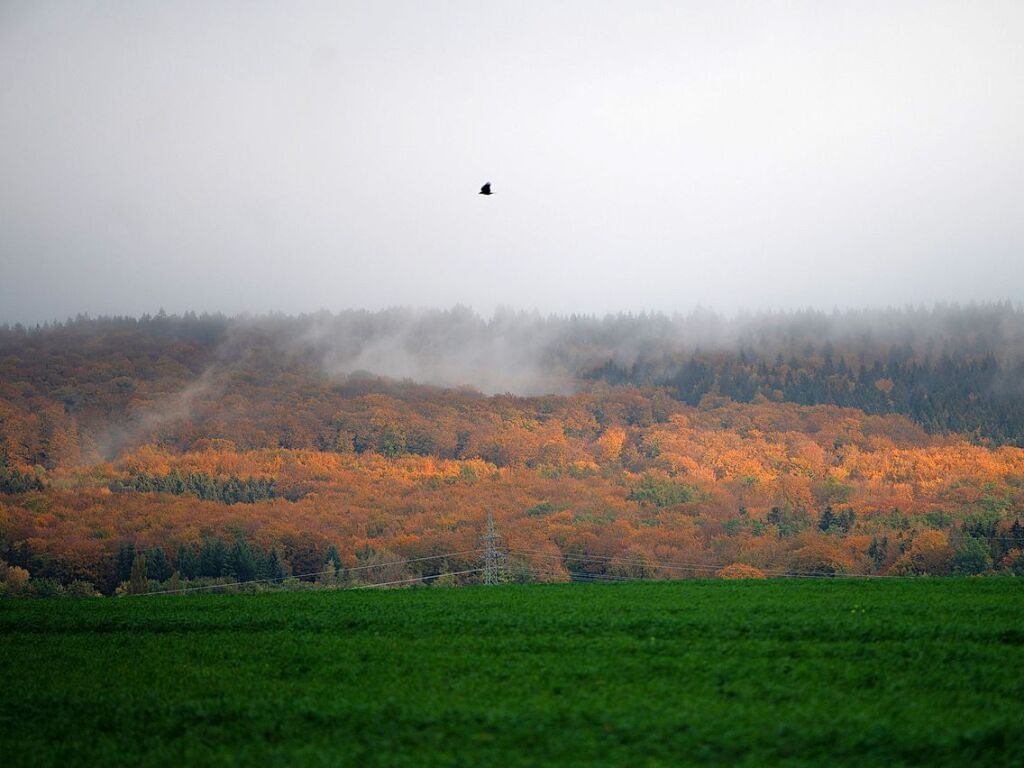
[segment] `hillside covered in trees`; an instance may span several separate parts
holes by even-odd
[[[506,311],[486,321],[467,310],[352,312],[295,317],[156,316],[75,320],[37,328],[0,327],[0,555],[5,583],[52,579],[52,586],[88,583],[108,593],[129,579],[138,554],[146,553],[146,580],[241,578],[330,573],[334,581],[457,573],[476,563],[485,512],[492,509],[506,546],[509,578],[705,576],[721,572],[890,574],[1024,572],[1024,533],[1018,520],[1024,507],[1024,312],[1007,304],[878,312],[769,314],[725,319],[706,312],[679,316],[548,317]]]

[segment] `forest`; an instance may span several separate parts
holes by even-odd
[[[1024,396],[1024,311],[1009,304],[861,312],[751,314],[727,318],[708,313],[560,317],[502,311],[487,320],[466,309],[245,317],[206,315],[80,318],[43,326],[0,326],[0,588],[6,594],[111,593],[235,581],[286,579],[323,586],[424,579],[444,583],[474,580],[487,511],[494,515],[504,553],[503,576],[513,581],[795,575],[1024,574]]]

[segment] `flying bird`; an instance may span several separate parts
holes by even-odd
[[[486,195],[492,195],[491,187],[491,183],[489,182],[483,185],[480,190],[479,194]]]

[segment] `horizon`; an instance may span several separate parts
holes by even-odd
[[[33,320],[0,318],[0,327],[11,329],[21,326],[27,329],[55,327],[71,323],[154,319],[162,315],[170,319],[181,319],[192,316],[200,318],[219,318],[227,321],[283,319],[306,319],[321,316],[339,317],[354,313],[373,315],[404,313],[416,316],[467,313],[489,324],[506,317],[538,318],[544,321],[578,319],[601,321],[616,318],[660,317],[675,320],[708,316],[728,322],[735,322],[763,317],[777,317],[812,315],[836,317],[878,314],[935,314],[946,311],[991,310],[1008,310],[1014,313],[1024,313],[1024,300],[1005,298],[960,301],[952,300],[898,304],[867,304],[844,307],[804,306],[719,309],[710,306],[696,305],[669,310],[645,308],[584,312],[551,310],[543,311],[536,307],[499,305],[484,312],[468,304],[458,303],[445,306],[400,304],[377,307],[355,306],[298,311],[277,310],[228,312],[221,310],[200,310],[189,308],[168,312],[164,307],[133,313],[101,313],[81,312],[61,317]]]

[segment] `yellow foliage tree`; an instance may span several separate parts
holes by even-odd
[[[717,578],[734,580],[743,579],[765,579],[766,575],[761,569],[747,564],[739,563],[734,563],[721,568],[716,574]]]

